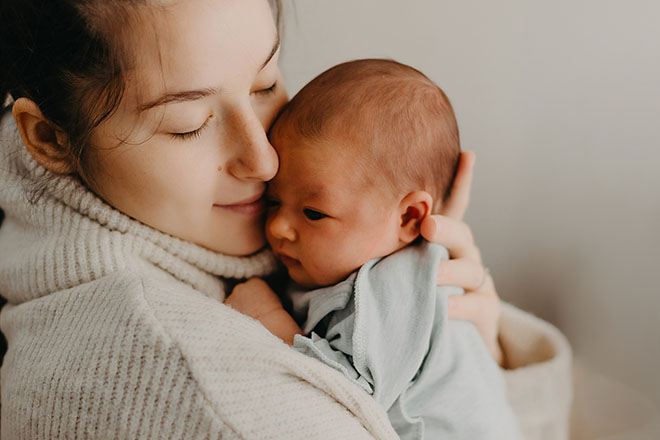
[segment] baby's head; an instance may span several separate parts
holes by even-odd
[[[309,288],[336,284],[369,260],[387,255],[407,245],[418,237],[421,222],[426,216],[439,210],[451,187],[460,153],[458,130],[452,107],[442,90],[416,69],[389,60],[359,60],[338,65],[322,73],[303,88],[281,112],[268,135],[279,156],[280,169],[268,188],[269,205],[266,232],[269,243],[286,266],[293,280]]]

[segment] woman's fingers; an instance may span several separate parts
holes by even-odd
[[[443,245],[449,249],[451,260],[442,262],[439,267],[437,281],[438,285],[456,285],[465,288],[465,295],[451,296],[448,300],[449,318],[470,321],[475,325],[495,360],[501,365],[503,357],[498,338],[500,304],[492,278],[482,265],[480,253],[474,242],[470,228],[461,220],[467,208],[475,160],[475,153],[467,151],[462,153],[455,178],[449,198],[442,208],[442,215],[429,216],[421,223],[421,234],[426,240]]]
[[[472,322],[480,333],[492,355],[498,364],[502,365],[503,355],[498,339],[498,331],[500,308],[500,301],[497,295],[492,278],[489,274],[486,274],[486,278],[482,286],[476,290],[467,290],[465,295],[450,296],[448,299],[448,312],[449,318],[465,320]]]
[[[468,320],[472,322],[487,322],[491,325],[497,326],[497,320],[481,319],[490,316],[499,316],[500,300],[495,290],[493,281],[491,276],[487,273],[483,284],[478,290],[466,290],[464,295],[451,296],[449,299],[449,318]]]
[[[463,151],[461,154],[459,164],[450,195],[450,196],[443,206],[441,214],[459,220],[463,218],[468,206],[474,166],[476,157],[473,151]]]
[[[465,258],[477,262],[481,261],[479,250],[474,244],[472,233],[469,227],[464,222],[448,217],[438,215],[434,215],[424,219],[421,225],[421,234],[428,241],[440,244],[448,248],[452,259]]]
[[[477,290],[485,284],[488,273],[486,269],[478,262],[463,258],[444,261],[440,262],[437,277],[437,285],[450,285],[461,286],[467,291]]]

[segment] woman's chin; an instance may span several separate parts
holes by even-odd
[[[222,254],[230,256],[249,256],[263,249],[266,245],[266,240],[264,234],[254,234],[253,236],[239,235],[235,236],[236,240],[223,241],[222,243],[213,243],[212,246],[207,246],[209,249]]]
[[[242,256],[248,256],[256,253],[263,249],[266,245],[266,241],[262,240],[261,242],[255,243],[251,245],[247,245],[238,250],[234,253],[229,254],[227,255]]]

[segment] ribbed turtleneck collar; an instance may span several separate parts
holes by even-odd
[[[0,206],[5,212],[6,218],[0,230],[0,295],[6,297],[10,303],[19,303],[100,278],[116,271],[134,268],[145,262],[158,267],[176,278],[211,297],[224,298],[224,283],[217,277],[240,278],[265,275],[274,272],[275,262],[272,252],[265,250],[251,256],[239,257],[222,255],[163,233],[130,218],[104,202],[72,176],[55,175],[39,165],[29,154],[23,145],[12,116],[7,113],[0,123]],[[35,203],[28,202],[28,195],[35,182],[46,182],[45,191]]]

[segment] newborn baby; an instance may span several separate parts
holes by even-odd
[[[371,395],[385,408],[397,433],[404,439],[512,439],[521,438],[515,417],[507,402],[502,376],[475,327],[469,322],[447,319],[447,295],[463,293],[457,288],[435,286],[439,261],[448,258],[446,248],[419,239],[420,224],[425,217],[438,211],[450,191],[460,152],[458,130],[452,107],[442,90],[419,71],[391,60],[359,60],[338,65],[321,74],[302,89],[284,109],[269,132],[270,139],[279,156],[280,168],[267,191],[268,209],[266,229],[267,239],[297,285],[288,292],[293,316],[303,330],[293,340],[296,349],[336,369]]]

